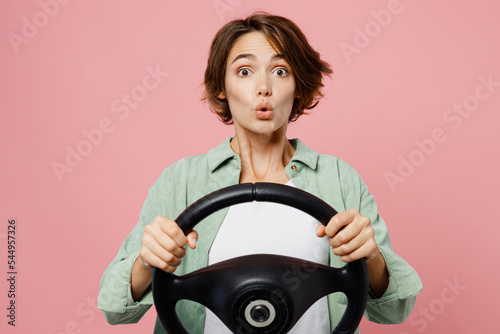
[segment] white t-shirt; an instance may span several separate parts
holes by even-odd
[[[281,204],[266,202],[250,202],[231,206],[219,230],[210,250],[208,259],[209,265],[232,258],[252,254],[273,254],[294,257],[326,265],[329,263],[328,256],[329,246],[327,237],[318,238],[315,231],[319,222],[311,216],[297,209]],[[312,305],[300,319],[289,333],[301,334],[306,333],[330,333],[329,313],[326,295]],[[231,332],[216,315],[206,308],[205,334],[230,334]],[[286,185],[293,186],[291,179]]]

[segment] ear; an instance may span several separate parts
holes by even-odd
[[[222,92],[220,92],[218,96],[218,98],[222,100],[225,99],[226,99],[226,97],[224,93]]]

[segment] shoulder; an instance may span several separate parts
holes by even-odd
[[[365,184],[360,175],[354,167],[345,161],[335,156],[320,154],[318,162],[318,170],[323,170],[322,174],[330,178],[336,178],[336,183],[340,189],[343,198],[347,201],[347,199],[355,199],[360,197],[364,191]]]
[[[353,166],[341,159],[337,159],[337,163],[339,176],[339,181],[345,195],[347,197],[353,196],[355,198],[362,197],[368,189],[363,179],[357,170]]]
[[[329,180],[333,182],[332,185],[338,188],[340,195],[343,199],[344,203],[347,207],[356,207],[359,203],[359,199],[365,195],[367,190],[367,186],[358,172],[352,165],[341,158],[330,154],[318,154],[318,163],[316,168],[318,177],[322,179],[324,183],[329,184],[329,182],[325,182],[325,180]]]
[[[295,138],[290,141],[296,149],[295,155],[292,160],[301,162],[304,164],[309,166],[311,170],[314,170],[319,177],[326,178],[337,178],[345,182],[355,182],[359,181],[360,177],[359,173],[350,164],[338,157],[330,154],[319,154],[314,150],[310,148],[298,138]]]
[[[355,169],[340,158],[336,156],[328,154],[320,154],[315,150],[310,148],[302,141],[298,137],[290,140],[291,144],[293,145],[296,150],[294,158],[301,160],[303,160],[314,168],[317,165],[322,168],[334,168],[340,171],[350,171]]]
[[[205,153],[192,156],[182,158],[176,161],[166,168],[164,171],[180,172],[184,172],[188,169],[195,168],[202,168],[208,165],[208,153]]]
[[[183,158],[175,162],[163,171],[166,173],[172,172],[184,174],[191,172],[192,173],[196,173],[213,171],[227,160],[234,157],[235,155],[230,146],[231,137],[228,137],[221,143],[207,152],[205,153]]]
[[[325,154],[318,154],[318,170],[326,171],[335,175],[344,183],[357,183],[361,179],[360,175],[354,167],[342,159],[336,156]]]
[[[177,216],[187,205],[189,189],[196,188],[192,186],[202,184],[206,179],[208,171],[206,153],[183,158],[174,162],[163,170],[154,184],[150,187],[149,191],[150,195],[154,195],[163,208],[162,215],[172,218]]]
[[[191,176],[200,174],[200,173],[208,171],[208,153],[203,153],[205,154],[201,154],[182,158],[174,162],[163,170],[160,175],[158,181],[163,184],[174,181],[174,180],[178,182],[182,179],[190,178]]]
[[[186,157],[179,159],[163,170],[159,178],[159,182],[165,185],[170,184],[183,185],[189,182],[193,183],[206,181],[212,172],[229,159],[233,158],[235,154],[230,147],[230,137],[225,139],[222,143],[205,153]]]
[[[358,180],[360,177],[360,175],[354,167],[342,159],[335,156],[328,155],[322,154],[320,157],[320,164],[331,166],[336,169],[341,179],[347,179]]]

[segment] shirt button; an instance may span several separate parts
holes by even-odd
[[[297,169],[296,165],[292,165],[291,168],[293,171],[296,171]]]

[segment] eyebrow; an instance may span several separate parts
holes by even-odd
[[[248,58],[252,60],[256,60],[256,56],[252,54],[239,54],[239,55],[235,57],[231,63],[232,64],[238,60],[244,58]],[[276,54],[272,56],[271,60],[274,61],[280,59],[284,59],[284,55],[280,54]]]

